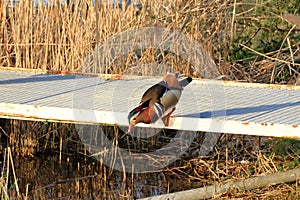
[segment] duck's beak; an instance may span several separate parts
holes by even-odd
[[[128,132],[130,133],[134,127],[134,124],[130,124],[128,128]]]

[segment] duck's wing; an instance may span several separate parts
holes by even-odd
[[[150,100],[149,105],[150,106],[154,105],[155,103],[159,103],[161,98],[166,92],[168,89],[168,88],[164,81],[162,81],[158,83],[149,88],[143,95],[141,100],[141,104],[143,104],[145,102]]]

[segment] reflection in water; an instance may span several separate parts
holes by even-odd
[[[63,155],[61,161],[59,161],[59,154],[54,154],[50,155],[39,155],[38,157],[28,158],[14,159],[16,174],[18,178],[18,185],[21,193],[24,197],[28,186],[28,198],[33,199],[74,198],[87,199],[130,199],[146,197],[167,193],[167,182],[162,174],[158,173],[144,174],[124,174],[121,172],[116,171],[110,172],[108,168],[102,165],[98,161],[91,158],[87,158],[83,156]],[[11,192],[10,197],[18,197],[14,188]]]

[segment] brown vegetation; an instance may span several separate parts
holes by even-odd
[[[19,6],[13,7],[7,6],[6,1],[2,0],[1,7],[1,47],[0,66],[33,69],[79,72],[84,71],[102,73],[138,73],[142,71],[146,75],[152,73],[141,64],[162,62],[170,69],[189,75],[204,76],[198,73],[201,63],[197,66],[193,66],[179,57],[166,51],[157,51],[150,48],[139,51],[132,49],[128,54],[110,62],[101,70],[94,66],[90,69],[82,68],[85,63],[87,56],[93,52],[97,44],[101,44],[113,36],[133,28],[146,27],[160,27],[170,30],[177,30],[190,38],[203,47],[207,54],[211,56],[217,65],[220,74],[225,75],[230,79],[254,82],[278,82],[278,77],[292,77],[298,73],[299,61],[297,35],[276,9],[272,2],[260,3],[250,1],[238,3],[234,1],[222,1],[200,2],[192,0],[170,1],[158,1],[154,4],[148,0],[141,1],[143,7],[138,13],[132,4],[128,9],[116,9],[111,6],[99,5],[98,9],[88,1],[79,1],[73,4],[65,4],[54,6],[41,6],[37,9],[30,1],[21,1]],[[259,50],[264,43],[269,49]],[[267,37],[273,37],[274,42],[263,39]],[[270,34],[266,35],[265,30],[269,30]],[[202,59],[207,59],[205,54]],[[274,22],[278,23],[276,28]],[[103,59],[102,63],[107,64]],[[137,66],[141,67],[136,71]]]

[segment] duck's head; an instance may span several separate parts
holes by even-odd
[[[149,108],[146,108],[141,111],[137,112],[132,112],[128,115],[128,119],[129,123],[128,132],[131,132],[135,125],[139,123],[150,123],[151,119],[149,122],[149,116],[148,111],[149,113]]]
[[[163,79],[167,85],[169,89],[170,88],[174,88],[182,90],[183,89],[181,85],[179,83],[177,77],[179,76],[176,74],[167,73],[163,78]]]
[[[136,112],[130,112],[128,116],[129,127],[128,128],[128,132],[131,132],[134,127],[137,123],[136,120],[137,115],[138,117],[139,112],[135,113]]]
[[[138,124],[136,122],[136,118],[131,118],[133,119],[129,119],[129,123],[128,132],[131,132],[136,124]]]

